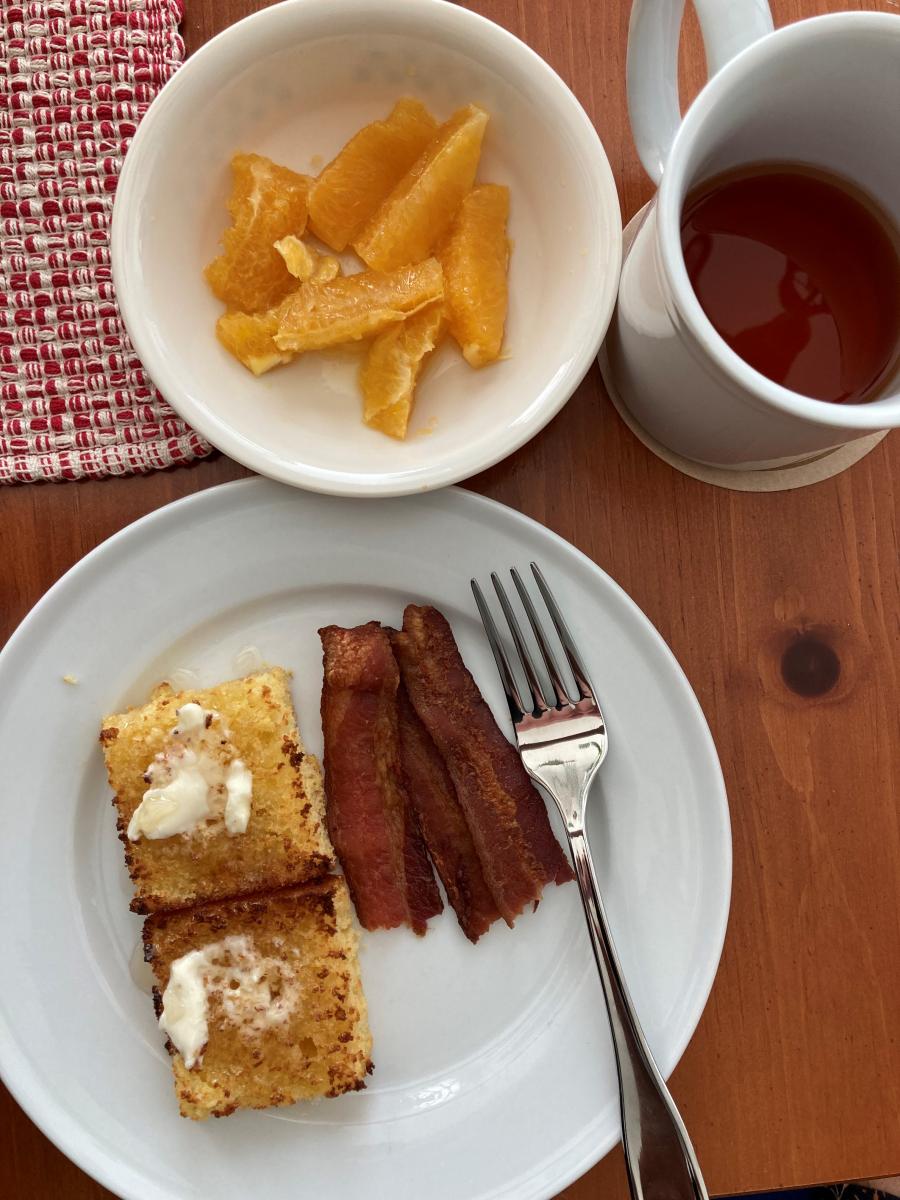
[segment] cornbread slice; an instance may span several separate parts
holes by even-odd
[[[241,1021],[240,995],[229,989],[226,994],[233,1010],[230,1016],[222,999],[225,989],[207,991],[208,1038],[200,1061],[188,1070],[180,1052],[168,1041],[181,1115],[197,1120],[228,1115],[238,1108],[264,1108],[322,1096],[333,1096],[365,1087],[365,1075],[371,1071],[371,1037],[357,956],[357,938],[349,896],[343,878],[329,876],[304,886],[211,904],[185,911],[153,914],[144,923],[144,954],[155,975],[154,1004],[159,1016],[173,961],[189,953],[233,937],[245,938],[255,954],[277,965],[268,972],[277,977],[277,988],[289,997],[286,1013],[270,1024],[256,1012]]]
[[[287,672],[274,668],[203,690],[193,689],[175,693],[167,683],[156,688],[148,704],[105,718],[100,736],[118,816],[117,825],[136,892],[130,908],[141,913],[188,907],[192,904],[300,883],[327,873],[333,867],[333,854],[325,826],[323,789],[319,764],[302,746],[290,695]],[[245,832],[229,834],[221,824],[166,837],[129,839],[128,826],[149,785],[145,773],[157,754],[171,747],[177,709],[189,702],[218,713],[229,734],[229,741],[253,777],[250,817]]]

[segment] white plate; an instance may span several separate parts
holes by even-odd
[[[474,675],[499,716],[505,706],[469,591],[469,575],[541,562],[583,647],[608,719],[612,748],[592,800],[590,822],[597,865],[627,979],[663,1073],[670,1073],[695,1028],[716,972],[728,913],[731,859],[728,811],[716,752],[696,699],[666,645],[626,595],[595,565],[558,537],[509,509],[455,488],[411,501],[356,502],[318,496],[255,479],[220,487],[177,502],[137,522],[87,556],[45,596],[0,655],[0,757],[5,769],[0,850],[0,1064],[5,1081],[27,1112],[66,1154],[116,1193],[135,1200],[286,1200],[300,1196],[518,1200],[552,1196],[607,1152],[619,1135],[615,1074],[605,1012],[574,885],[550,889],[536,913],[523,916],[513,931],[496,926],[473,948],[446,912],[421,941],[405,930],[363,935],[362,966],[374,1037],[375,1072],[365,1092],[314,1105],[195,1124],[178,1117],[170,1072],[150,1003],[128,971],[142,922],[127,910],[130,893],[97,740],[101,714],[144,699],[151,684],[178,671],[207,685],[253,668],[256,657],[291,668],[304,740],[319,753],[320,650],[316,629],[327,622],[398,621],[406,601],[433,602],[447,614]]]
[[[614,307],[621,257],[621,219],[615,183],[598,134],[573,93],[540,57],[498,25],[444,0],[288,0],[230,27],[188,59],[151,105],[128,152],[116,194],[111,246],[117,300],[138,354],[159,388],[183,418],[225,453],[262,474],[316,491],[362,496],[407,494],[444,486],[483,470],[520,447],[546,424],[571,396],[596,356]],[[442,121],[464,103],[479,102],[491,113],[478,179],[510,185],[510,303],[504,361],[474,372],[449,343],[438,351],[422,375],[409,437],[401,443],[363,425],[358,384],[359,356],[345,351],[310,355],[256,379],[217,343],[213,329],[222,309],[202,278],[227,221],[228,162],[237,149],[258,151],[302,172],[315,172],[363,125],[384,116],[404,93],[418,96]]]

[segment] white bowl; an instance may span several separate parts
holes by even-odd
[[[612,315],[621,263],[621,218],[613,177],[597,132],[571,91],[541,58],[500,26],[441,0],[289,0],[231,26],[190,58],[161,92],[139,127],[119,180],[112,229],[112,262],[118,301],[135,348],[157,386],[179,414],[218,448],[245,465],[276,479],[318,491],[350,495],[396,495],[445,486],[490,466],[523,445],[561,409],[593,362]],[[230,156],[238,149],[263,153],[297,170],[315,173],[361,125],[385,115],[402,95],[416,95],[442,120],[466,102],[478,102],[491,113],[478,178],[511,187],[510,305],[504,361],[474,372],[447,343],[422,375],[409,437],[401,443],[363,426],[357,382],[358,354],[314,354],[256,379],[217,343],[213,329],[221,308],[202,277],[225,225]]]

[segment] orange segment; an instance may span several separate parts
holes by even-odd
[[[496,360],[500,355],[508,302],[507,275],[509,244],[506,231],[509,208],[509,190],[505,186],[486,184],[474,188],[463,201],[450,233],[439,252],[445,275],[445,285],[450,331],[459,344],[466,360],[472,367],[480,367]]]
[[[289,234],[301,235],[306,226],[309,179],[256,154],[236,154],[231,161],[233,181],[228,207],[234,224],[223,233],[224,252],[206,268],[205,277],[216,296],[230,306],[249,313],[272,307],[296,284],[273,245],[275,241]]]
[[[424,106],[414,98],[400,99],[386,120],[374,122],[360,130],[322,171],[311,187],[309,199],[310,226],[313,233],[335,251],[343,251],[355,233],[382,202],[394,186],[425,150],[436,130],[436,122]]]
[[[277,350],[301,352],[352,342],[377,333],[430,303],[443,297],[442,268],[434,258],[387,274],[366,271],[325,282],[309,282],[282,303],[275,343]]]
[[[372,268],[386,271],[407,263],[418,261],[428,256],[450,225],[464,197],[472,187],[478,165],[488,114],[477,106],[469,105],[459,111],[439,128],[427,149],[395,187],[379,209],[375,212],[353,244],[360,257]]]
[[[331,256],[320,255],[316,263],[311,279],[314,282],[329,282],[341,274],[341,265],[338,259]]]
[[[310,247],[295,235],[289,235],[274,243],[275,248],[281,256],[290,274],[301,281],[325,281],[335,278],[341,271],[340,263],[336,258],[321,253]]]
[[[216,335],[221,344],[255,375],[260,375],[278,365],[290,362],[293,355],[278,349],[273,339],[278,327],[278,309],[273,309],[266,312],[255,314],[236,312],[225,313],[216,324]]]
[[[332,280],[341,274],[341,265],[338,259],[331,256],[319,255],[316,262],[311,279],[314,282],[327,282]]]
[[[443,302],[435,302],[399,323],[388,328],[374,339],[360,373],[360,380],[364,401],[364,420],[369,426],[399,439],[405,439],[417,379],[424,362],[443,336],[446,322]]]

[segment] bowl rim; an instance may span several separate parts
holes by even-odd
[[[512,454],[538,433],[567,403],[595,360],[611,320],[617,295],[622,256],[621,235],[609,249],[608,269],[599,272],[596,298],[579,347],[561,364],[527,418],[509,421],[489,443],[455,450],[449,460],[403,470],[362,472],[323,467],[283,457],[276,449],[252,443],[213,412],[197,404],[180,383],[176,369],[147,331],[145,296],[141,282],[140,239],[132,235],[141,219],[143,161],[187,84],[263,26],[317,24],[338,12],[330,0],[282,0],[227,27],[187,58],[161,90],[142,119],[126,155],[114,199],[110,244],[113,281],[117,303],[133,346],[150,379],[173,409],[212,445],[242,465],[278,481],[327,494],[366,497],[399,496],[448,486],[483,471]],[[418,27],[430,22],[437,30],[464,30],[468,39],[486,45],[498,58],[516,58],[554,102],[554,111],[575,143],[612,227],[621,230],[621,211],[614,177],[599,134],[576,96],[552,67],[522,40],[490,20],[445,0],[392,0],[391,18],[406,11]],[[343,0],[339,10],[341,21],[384,17],[383,0]]]

